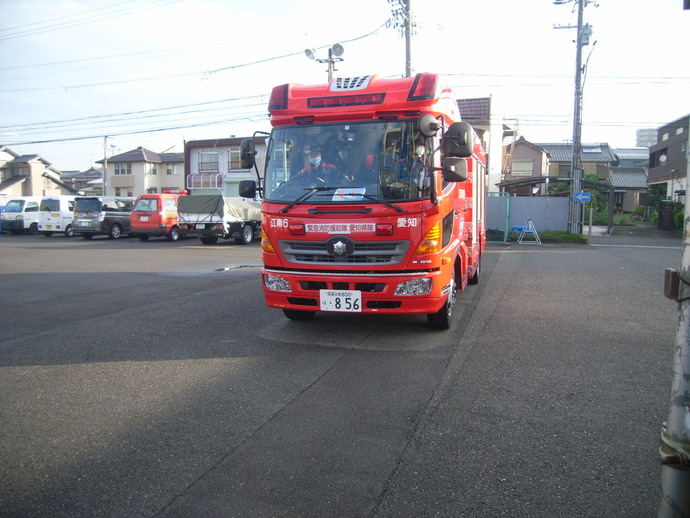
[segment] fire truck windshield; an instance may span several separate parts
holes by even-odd
[[[412,201],[428,198],[430,193],[430,179],[431,142],[415,132],[414,121],[378,121],[364,123],[320,124],[274,128],[268,145],[265,176],[265,200],[291,204],[304,202],[315,203],[367,203]]]

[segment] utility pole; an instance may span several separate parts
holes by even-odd
[[[581,120],[582,98],[582,37],[584,9],[586,0],[577,0],[578,12],[576,50],[575,88],[574,99],[573,124],[572,156],[571,161],[571,174],[572,178],[571,187],[570,214],[571,233],[576,234],[582,234],[582,210],[583,204],[575,201],[575,194],[581,192],[583,174],[580,155],[581,151]]]
[[[411,44],[411,32],[412,34],[411,25],[412,25],[411,18],[411,0],[405,0],[405,21],[406,19],[405,28],[406,54],[406,65],[405,72],[407,78],[412,76]]]
[[[104,136],[104,141],[103,145],[104,149],[104,163],[103,167],[102,194],[104,196],[106,196],[107,176],[107,142],[108,136]]]
[[[581,137],[582,115],[583,81],[582,47],[589,44],[589,38],[591,34],[591,26],[583,24],[584,12],[588,0],[574,0],[577,6],[577,26],[558,26],[554,28],[577,28],[576,47],[575,86],[574,93],[573,128],[571,167],[570,174],[571,180],[571,188],[570,209],[568,226],[571,233],[582,234],[583,204],[575,201],[575,194],[580,193],[582,188],[583,172],[581,161]],[[564,5],[572,0],[554,0],[555,5]]]
[[[669,411],[667,419],[662,428],[660,445],[661,479],[662,492],[658,512],[658,518],[686,518],[690,516],[690,351],[690,203],[686,202],[684,214],[684,238],[680,272],[674,269],[667,269],[665,276],[665,296],[678,301],[678,321],[676,333],[672,371],[673,371]],[[687,154],[687,167],[690,168],[690,154]],[[689,188],[688,176],[686,174],[686,193]]]
[[[401,35],[405,38],[405,77],[412,77],[411,41],[414,27],[412,20],[411,0],[388,0],[392,7],[393,18],[388,21],[388,27],[392,26],[400,31]]]

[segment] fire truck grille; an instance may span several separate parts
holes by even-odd
[[[337,255],[329,252],[327,242],[285,241],[281,243],[281,250],[288,262],[296,264],[309,264],[368,265],[383,264],[392,265],[400,263],[403,259],[409,247],[408,241],[362,242],[353,242],[353,249],[342,255]]]

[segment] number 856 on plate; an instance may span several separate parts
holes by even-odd
[[[361,291],[355,290],[320,290],[320,307],[321,311],[343,312],[361,312],[362,308]]]

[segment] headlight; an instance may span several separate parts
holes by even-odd
[[[288,292],[292,292],[289,282],[284,279],[280,277],[268,274],[264,274],[264,284],[267,289],[275,291]]]
[[[397,285],[395,291],[395,295],[426,295],[431,291],[432,285],[432,278],[419,278],[416,279],[405,281]]]

